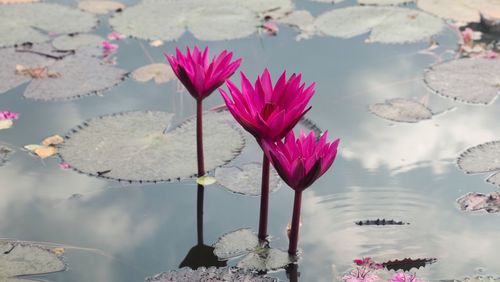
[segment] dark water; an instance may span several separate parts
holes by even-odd
[[[159,48],[146,47],[155,62],[164,62],[162,51],[172,52],[176,46],[208,45],[213,52],[227,49],[245,59],[241,69],[253,79],[267,66],[275,78],[285,69],[290,72],[301,72],[306,82],[317,81],[316,93],[311,102],[313,109],[307,116],[320,127],[341,138],[341,152],[331,170],[303,194],[302,228],[299,245],[303,255],[298,265],[299,281],[331,281],[351,267],[353,259],[367,255],[381,261],[393,259],[435,257],[438,263],[416,270],[418,276],[430,280],[459,278],[480,273],[500,275],[499,233],[498,214],[469,214],[458,210],[454,200],[470,191],[491,192],[497,188],[484,182],[482,176],[468,176],[456,168],[455,159],[465,148],[500,138],[498,101],[488,107],[459,104],[429,93],[421,79],[422,71],[436,61],[433,57],[417,53],[429,43],[388,45],[363,43],[366,36],[344,39],[321,37],[297,42],[291,29],[282,26],[278,37],[258,36],[237,40],[201,43],[187,33],[177,42],[170,42]],[[67,271],[39,278],[53,281],[137,281],[163,271],[177,269],[198,241],[197,214],[197,186],[194,181],[149,185],[128,185],[97,179],[58,168],[58,159],[53,158],[41,161],[18,149],[6,166],[0,168],[0,237],[39,242],[51,242],[66,245]],[[38,142],[50,134],[64,134],[71,128],[89,118],[105,114],[130,110],[158,110],[175,111],[185,117],[194,114],[194,101],[188,94],[176,92],[176,83],[157,85],[153,83],[141,84],[129,79],[102,96],[94,96],[67,102],[35,102],[21,98],[25,85],[0,96],[0,108],[20,112],[22,118],[10,129],[0,131],[0,140],[18,147]],[[257,229],[259,198],[232,194],[215,184],[204,189],[203,244],[210,246],[223,234],[244,227]],[[368,112],[368,105],[392,98],[425,99],[436,113],[454,107],[453,110],[416,124],[395,124],[378,118]],[[293,194],[291,189],[285,187],[271,195],[269,229],[273,247],[287,249],[286,226],[291,217]],[[120,41],[117,66],[131,70],[150,62],[136,39]],[[411,224],[400,226],[357,226],[354,221],[378,218],[401,220]],[[440,44],[439,52],[456,49],[457,35],[449,29],[437,37]],[[314,14],[330,9],[330,5],[300,1],[296,6],[308,8]],[[215,93],[205,101],[206,108],[221,104],[223,100]],[[110,31],[104,16],[96,33],[104,35]],[[285,270],[269,274],[287,280]],[[208,248],[196,248],[190,252],[206,254]],[[341,6],[353,5],[349,1]]]

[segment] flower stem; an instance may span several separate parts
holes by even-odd
[[[204,197],[204,189],[205,189],[203,185],[198,184],[197,189],[197,237],[198,245],[201,245],[200,246],[204,244],[203,235],[203,217]]]
[[[197,147],[197,151],[198,173],[198,177],[202,177],[205,173],[204,164],[203,141],[203,136],[202,115],[203,109],[202,104],[202,100],[197,100],[197,110],[196,125]]]
[[[288,253],[291,255],[295,255],[297,254],[297,250],[299,233],[300,221],[301,203],[302,191],[295,191],[294,202],[291,229],[289,241],[289,246]]]
[[[261,192],[260,212],[259,225],[259,231],[258,236],[260,240],[266,240],[267,236],[268,215],[269,197],[269,185],[270,167],[270,163],[268,159],[264,153],[263,160],[262,169]]]

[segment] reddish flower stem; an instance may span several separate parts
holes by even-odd
[[[269,187],[270,167],[270,163],[268,159],[264,153],[263,158],[262,170],[261,191],[260,213],[259,222],[259,231],[258,236],[260,240],[267,240],[268,211],[269,201]]]
[[[197,147],[197,151],[198,173],[198,177],[202,177],[205,173],[204,164],[203,141],[203,136],[202,115],[203,109],[202,104],[202,100],[200,99],[201,100],[197,100],[197,106],[196,125]]]
[[[201,245],[200,246],[204,244],[203,235],[203,217],[204,197],[204,186],[198,184],[197,189],[197,237],[198,245]]]
[[[289,240],[289,246],[288,253],[291,255],[295,255],[297,254],[297,250],[299,233],[300,221],[301,203],[302,191],[295,191],[294,201],[293,212],[291,228]]]

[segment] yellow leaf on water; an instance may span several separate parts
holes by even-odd
[[[52,251],[54,254],[59,255],[60,255],[64,254],[65,250],[63,247],[55,247],[57,248],[53,248]]]
[[[40,143],[45,146],[54,145],[60,144],[64,142],[64,138],[59,135],[56,134],[46,138]]]
[[[0,120],[0,130],[4,129],[8,129],[8,128],[12,127],[13,123],[13,121],[9,119],[4,119],[6,120]]]
[[[39,157],[43,159],[54,155],[57,154],[58,150],[56,147],[50,146],[39,145],[35,144],[30,144],[32,145],[28,145],[24,146],[25,149],[35,154]]]
[[[149,42],[150,46],[157,47],[158,47],[164,44],[165,43],[161,40],[153,40]]]
[[[43,146],[36,144],[31,144],[29,145],[25,145],[24,148],[25,149],[29,151],[33,152],[37,149]]]
[[[205,186],[211,185],[215,183],[216,183],[216,178],[211,176],[200,176],[202,177],[198,177],[196,181],[198,185],[199,184]]]

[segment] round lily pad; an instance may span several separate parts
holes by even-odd
[[[382,118],[393,121],[400,122],[415,123],[424,120],[431,119],[433,114],[432,114],[431,110],[424,105],[416,101],[408,99],[397,98],[395,99],[388,100],[384,103],[371,104],[369,108],[372,113]]]
[[[24,97],[29,99],[46,101],[75,99],[87,95],[98,94],[118,84],[124,80],[127,74],[125,70],[120,69],[108,64],[104,64],[98,59],[84,52],[83,53],[70,56],[58,61],[47,68],[47,72],[54,74],[51,76],[47,75],[37,79],[33,79],[24,92]]]
[[[11,282],[20,281],[28,281],[17,277],[20,276],[44,274],[62,271],[67,267],[58,255],[51,251],[42,247],[34,245],[10,241],[0,241],[0,281],[7,281]]]
[[[246,270],[250,270],[260,272],[264,272],[281,269],[294,262],[293,261],[288,253],[284,251],[278,249],[268,248],[262,248],[260,252],[259,251],[250,253],[237,263],[237,267]]]
[[[414,2],[416,0],[358,0],[358,3],[364,5],[396,5],[404,3]]]
[[[137,81],[142,82],[146,82],[152,80],[156,81],[154,83],[160,84],[165,83],[175,78],[175,74],[173,73],[172,69],[169,65],[162,63],[156,63],[154,64],[150,64],[139,68],[132,72],[132,78]]]
[[[467,211],[478,211],[483,210],[489,213],[495,213],[500,211],[500,192],[493,192],[489,194],[485,194],[473,192],[471,192],[456,200],[462,210]]]
[[[93,15],[76,9],[61,5],[45,3],[29,3],[31,4],[0,5],[0,47],[5,47],[26,42],[39,43],[49,40],[46,34],[50,32],[61,34],[80,32],[87,32],[97,25],[97,18]]]
[[[463,170],[467,173],[479,173],[490,172],[500,170],[500,141],[494,141],[475,146],[467,149],[466,151],[461,154],[457,161],[459,168]]]
[[[158,282],[177,281],[182,282],[197,281],[230,282],[277,282],[279,279],[259,275],[250,271],[244,271],[233,268],[226,268],[228,267],[218,268],[213,267],[207,268],[201,267],[195,270],[186,267],[178,270],[161,273],[152,277],[146,278],[146,282]]]
[[[111,18],[110,23],[115,30],[126,35],[148,40],[177,40],[188,30],[197,38],[201,40],[220,40],[242,38],[246,37],[256,32],[262,21],[259,16],[261,13],[275,9],[287,11],[292,7],[291,1],[287,0],[260,1],[226,0],[212,0],[202,1],[188,0],[184,1],[166,0],[145,0],[140,3]]]
[[[0,50],[0,93],[4,93],[13,88],[30,81],[32,77],[28,75],[24,75],[16,72],[19,67],[32,68],[42,68],[52,64],[56,61],[55,60],[46,56],[43,56],[36,54],[24,52],[18,52],[13,48],[4,48]]]
[[[262,163],[248,163],[243,165],[240,167],[220,167],[215,170],[215,177],[218,183],[230,191],[235,193],[252,196],[257,196],[261,195],[261,185]],[[275,192],[281,187],[282,183],[279,176],[275,170],[271,167],[271,171],[269,185],[270,192]]]
[[[423,10],[443,18],[454,20],[460,22],[480,22],[480,14],[492,15],[496,15],[497,18],[500,17],[500,2],[495,0],[418,0],[417,3],[418,7]]]
[[[393,43],[397,43],[414,42],[428,39],[431,36],[435,35],[444,29],[445,25],[441,19],[419,11],[407,8],[393,7],[361,6],[356,6],[332,10],[319,16],[316,21],[316,25],[319,30],[326,35],[344,38],[349,38],[370,32],[368,42]]]
[[[104,116],[86,122],[69,133],[59,151],[62,159],[71,165],[75,170],[94,176],[122,181],[137,182],[154,182],[178,180],[194,176],[197,171],[196,136],[195,119],[192,118],[171,131],[164,133],[165,129],[173,117],[173,114],[162,112],[128,112],[124,113]],[[244,141],[241,131],[235,127],[234,121],[226,111],[219,112],[208,112],[203,115],[205,166],[207,172],[227,163],[236,157],[244,146]]]
[[[462,58],[464,59],[453,60],[438,64],[431,67],[424,75],[424,80],[431,90],[442,96],[466,103],[479,104],[490,104],[497,96],[500,92],[500,60],[484,58]]]
[[[223,235],[218,240],[214,245],[214,254],[221,259],[227,259],[245,254],[254,250],[259,245],[259,241],[258,237],[254,234],[250,228],[242,228]]]
[[[102,42],[105,39],[95,34],[72,34],[70,35],[63,35],[58,37],[54,39],[52,43],[53,47],[59,50],[75,50],[86,47],[100,47]]]

